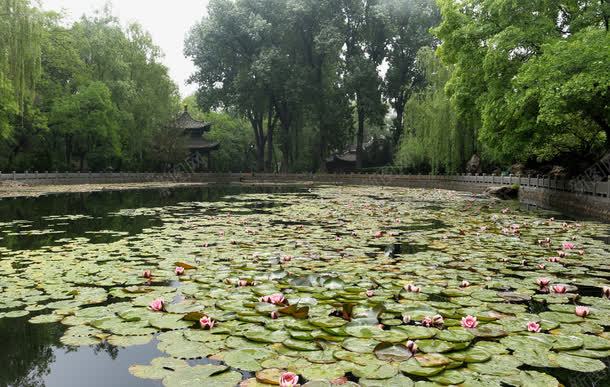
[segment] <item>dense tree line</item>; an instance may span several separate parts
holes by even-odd
[[[324,160],[331,152],[344,150],[354,142],[357,146],[357,165],[362,166],[364,145],[374,130],[384,125],[390,107],[397,113],[389,138],[397,144],[402,134],[404,106],[420,77],[415,64],[417,51],[422,47],[433,45],[435,40],[428,30],[438,23],[438,9],[432,0],[213,0],[209,4],[207,16],[193,28],[186,41],[186,53],[198,67],[191,80],[199,85],[198,102],[204,110],[216,108],[231,109],[247,119],[254,135],[258,170],[273,170],[273,164],[280,164],[282,170],[324,169]]]
[[[610,87],[608,19],[610,4],[605,0],[272,0],[210,0],[207,13],[186,37],[185,53],[197,67],[190,80],[198,86],[198,93],[185,101],[194,117],[214,123],[208,139],[221,141],[221,149],[213,155],[216,171],[307,171],[324,170],[327,156],[355,147],[357,168],[392,162],[405,172],[463,172],[474,153],[483,158],[483,168],[507,170],[514,162],[532,166],[560,164],[580,168],[610,150],[609,101]],[[178,91],[161,62],[161,52],[138,24],[123,27],[106,9],[66,27],[60,15],[40,11],[28,0],[0,0],[0,170],[120,170],[160,170],[179,163],[187,155],[178,135],[166,126],[180,109]]]
[[[154,45],[149,34],[136,24],[123,28],[107,9],[100,11],[93,17],[84,17],[69,27],[65,26],[60,15],[41,11],[28,0],[0,0],[0,131],[0,170],[104,170],[108,169],[139,170],[160,167],[158,153],[163,151],[160,130],[178,109],[179,99],[176,86],[169,77],[166,67],[160,63],[160,50]]]

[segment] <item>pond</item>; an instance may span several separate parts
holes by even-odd
[[[0,386],[246,386],[277,385],[282,372],[295,372],[306,385],[417,386],[605,386],[610,385],[610,253],[608,225],[590,220],[572,220],[557,214],[521,209],[517,203],[498,202],[470,194],[447,191],[395,188],[322,186],[313,188],[259,186],[191,188],[46,196],[35,199],[0,200],[0,334],[2,340]]]

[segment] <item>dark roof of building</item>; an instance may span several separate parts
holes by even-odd
[[[211,128],[211,123],[207,123],[202,121],[195,120],[188,112],[187,106],[185,106],[184,111],[177,119],[170,124],[172,128],[184,130],[193,130],[202,129],[205,131],[209,131]]]
[[[207,141],[203,139],[189,139],[186,146],[188,149],[195,150],[218,150],[220,146],[220,142],[213,142]]]

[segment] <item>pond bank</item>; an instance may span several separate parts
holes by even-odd
[[[163,174],[135,174],[123,173],[101,174],[74,173],[58,174],[41,174],[0,175],[0,198],[33,197],[49,194],[79,192],[95,192],[112,190],[157,189],[194,186],[205,186],[214,184],[277,185],[287,184],[300,185],[329,184],[387,186],[415,188],[442,189],[481,193],[491,186],[501,186],[514,185],[520,187],[519,200],[526,205],[555,210],[581,217],[590,217],[610,222],[610,198],[608,194],[610,184],[603,182],[577,185],[573,182],[561,181],[545,178],[485,176],[454,176],[355,174],[334,175],[330,174],[209,174],[205,173]]]

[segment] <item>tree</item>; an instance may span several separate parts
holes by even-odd
[[[82,172],[87,165],[86,160],[93,164],[96,169],[103,169],[107,167],[115,156],[120,154],[118,134],[118,122],[110,91],[103,82],[97,81],[80,88],[77,93],[57,101],[51,113],[51,125],[58,127],[64,138],[65,146],[66,165],[71,165],[73,155],[78,156],[79,168]]]
[[[157,133],[177,110],[178,98],[177,88],[168,75],[167,68],[160,63],[161,54],[148,34],[135,24],[123,29],[108,6],[92,17],[84,17],[70,25],[66,25],[61,15],[41,12],[25,0],[0,0],[0,118],[0,168],[43,170],[73,168],[72,157],[77,157],[81,162],[80,168],[126,168],[142,170],[155,163],[151,145]],[[96,105],[95,110],[113,111],[108,117],[112,124],[99,128],[107,134],[93,138],[80,138],[75,129],[92,129],[90,119],[108,121],[103,117],[90,117],[78,107],[82,105]],[[107,100],[102,84],[111,95]],[[59,111],[65,111],[66,117],[60,117]],[[89,102],[83,101],[84,97],[91,97]]]
[[[412,94],[406,105],[405,120],[405,131],[395,158],[395,164],[406,170],[417,172],[429,172],[436,173],[461,171],[468,158],[473,152],[476,144],[474,134],[467,126],[460,122],[450,101],[445,92],[446,85],[452,74],[452,68],[443,65],[435,55],[433,48],[421,48],[417,56],[417,65],[424,77],[424,86]]]
[[[360,169],[363,165],[363,149],[365,129],[365,123],[369,120],[372,125],[383,125],[387,108],[382,99],[382,80],[378,69],[384,61],[387,42],[387,33],[382,12],[377,0],[343,0],[342,4],[346,30],[345,55],[346,78],[347,88],[355,102],[355,107],[357,119],[356,144],[356,168]]]
[[[608,68],[595,64],[600,60],[607,62],[608,4],[600,0],[570,1],[551,0],[522,2],[489,0],[471,0],[460,2],[449,0],[438,0],[442,15],[442,24],[434,31],[443,42],[439,52],[444,61],[455,66],[448,89],[459,116],[476,127],[481,126],[479,137],[488,158],[503,163],[537,161],[562,160],[561,155],[591,153],[604,141],[604,136],[598,134],[606,131],[608,109],[602,101],[607,100]]]
[[[398,144],[403,132],[403,118],[406,104],[412,92],[419,86],[423,79],[416,64],[416,55],[422,47],[433,46],[437,43],[429,31],[432,27],[436,26],[439,20],[439,12],[433,0],[386,0],[383,4],[383,14],[386,19],[388,39],[387,55],[385,59],[388,69],[385,78],[385,95],[396,115],[393,123],[394,128],[393,135],[394,144]]]
[[[272,149],[272,138],[277,120],[270,91],[270,86],[257,67],[259,56],[268,46],[270,35],[270,25],[258,15],[247,11],[247,1],[230,2],[219,0],[212,0],[209,4],[208,15],[190,31],[185,44],[185,54],[192,58],[197,70],[190,79],[199,85],[198,100],[205,111],[214,108],[233,109],[249,121],[254,133],[257,155],[257,170],[262,171],[265,166],[265,146],[268,140]]]
[[[567,39],[559,39],[542,46],[541,54],[525,63],[512,83],[514,90],[507,94],[506,112],[503,118],[507,128],[514,128],[511,133],[502,133],[500,145],[514,150],[514,144],[527,144],[526,151],[542,160],[547,160],[559,157],[563,154],[576,153],[586,158],[600,154],[604,143],[606,151],[610,150],[610,72],[607,67],[610,62],[610,34],[601,29],[593,28],[577,32]],[[488,143],[495,144],[494,138],[485,138]]]
[[[350,143],[352,123],[352,117],[349,96],[342,74],[342,65],[341,50],[345,41],[342,31],[344,21],[341,14],[341,6],[339,2],[330,0],[293,0],[288,2],[290,26],[298,38],[297,53],[298,62],[303,68],[306,87],[302,91],[307,109],[306,118],[316,130],[315,146],[316,150],[312,157],[317,168],[323,171],[325,167],[325,160],[331,150],[343,148],[346,143]]]

